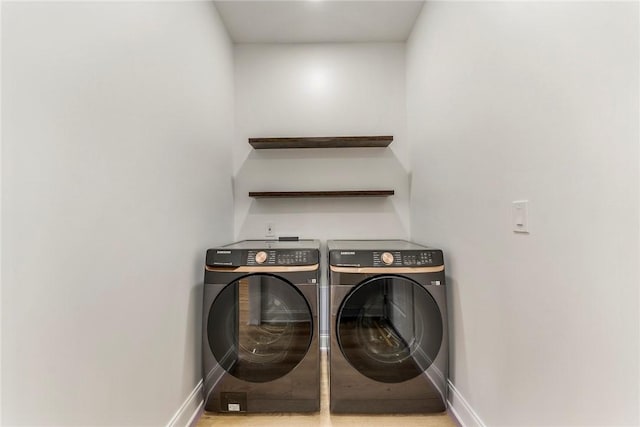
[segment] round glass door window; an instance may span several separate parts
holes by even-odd
[[[253,274],[232,282],[223,289],[214,300],[208,315],[208,341],[213,354],[220,365],[230,374],[240,379],[251,382],[267,382],[282,377],[294,369],[307,353],[313,335],[312,314],[310,307],[301,292],[290,283],[276,276],[265,274]]]
[[[436,302],[426,289],[410,279],[398,276],[378,276],[361,283],[345,298],[338,312],[336,329],[339,346],[344,356],[353,367],[368,378],[385,383],[399,383],[413,378],[424,372],[434,361],[440,349],[443,336],[443,326],[441,314]]]

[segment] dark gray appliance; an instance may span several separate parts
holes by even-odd
[[[447,406],[448,338],[444,262],[442,251],[401,240],[366,241],[362,240],[329,240],[328,244],[331,332],[329,353],[330,371],[330,410],[335,413],[424,413],[445,411]]]
[[[207,251],[204,283],[203,338],[202,348],[205,410],[216,412],[314,412],[320,409],[320,366],[318,320],[319,244],[318,240],[278,241],[274,240],[260,241],[247,240]]]

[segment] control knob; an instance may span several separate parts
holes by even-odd
[[[261,251],[255,254],[255,261],[259,264],[263,264],[267,259],[267,254],[265,251]]]
[[[393,264],[394,260],[394,258],[392,254],[388,252],[384,252],[383,254],[382,252],[381,258],[382,262],[386,265],[390,265]]]

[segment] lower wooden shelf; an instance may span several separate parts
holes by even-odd
[[[387,147],[393,140],[393,136],[340,136],[338,137],[296,137],[274,138],[249,138],[249,144],[256,149],[278,149],[301,148],[325,148],[358,147]]]
[[[331,197],[386,197],[394,195],[394,190],[350,190],[348,191],[283,191],[261,192],[249,192],[248,195],[253,198],[308,198]]]

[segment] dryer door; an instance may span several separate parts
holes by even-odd
[[[211,306],[208,316],[207,332],[209,345],[216,360],[228,373],[241,380],[260,383],[274,380],[287,374],[305,357],[311,343],[313,331],[311,308],[302,294],[293,284],[277,276],[266,274],[251,274],[231,283],[221,290]]]
[[[368,378],[385,383],[399,383],[415,377],[426,371],[438,355],[443,340],[443,320],[439,309],[435,300],[425,288],[412,280],[399,276],[386,275],[374,277],[363,282],[356,287],[347,295],[338,311],[336,329],[339,346],[343,354],[352,366]]]

